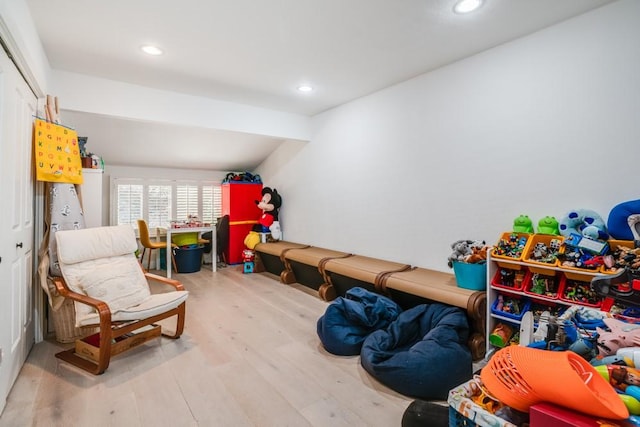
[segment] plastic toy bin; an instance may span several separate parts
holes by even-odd
[[[533,298],[551,300],[557,300],[562,292],[565,277],[559,272],[553,271],[545,271],[546,274],[538,273],[531,273],[527,278],[523,290],[525,294],[529,295]]]
[[[498,294],[492,304],[491,308],[491,312],[496,315],[506,319],[510,319],[520,323],[525,313],[530,310],[530,301],[527,299],[519,295],[514,295],[499,293]],[[517,310],[508,310],[504,307],[517,307]]]
[[[521,261],[523,257],[524,253],[526,253],[528,245],[532,235],[528,233],[504,232],[494,247],[491,254],[492,258],[494,258],[499,265],[501,259],[513,261]],[[502,253],[501,248],[505,242],[512,242],[512,246],[520,248],[513,253]]]
[[[498,266],[495,274],[491,281],[491,285],[496,288],[508,289],[514,291],[518,291],[522,290],[525,283],[530,272],[526,269],[515,269],[508,267],[504,267]]]
[[[453,269],[458,287],[473,290],[479,290],[481,291],[486,289],[487,281],[487,262],[477,263],[467,263],[455,261],[453,263]]]
[[[593,276],[565,273],[563,279],[563,285],[559,300],[573,304],[577,304],[589,307],[599,308],[602,304],[603,298],[598,296],[596,293],[590,290],[591,279]],[[585,293],[578,293],[576,287],[583,290]],[[580,295],[585,295],[588,297],[581,298],[577,297]]]
[[[190,246],[182,247],[175,249],[174,256],[178,273],[191,273],[201,271],[202,259],[204,250],[203,246],[194,245]]]
[[[477,426],[482,427],[516,427],[515,425],[487,411],[474,402],[471,398],[480,394],[479,378],[476,377],[465,383],[456,387],[449,391],[447,402],[449,405],[449,427],[473,427]]]
[[[559,262],[557,258],[550,262],[539,261],[533,258],[534,252],[537,244],[542,243],[545,247],[549,249],[552,241],[556,240],[559,242],[557,254],[563,247],[564,238],[563,236],[540,234],[534,234],[529,240],[523,259],[524,262],[534,265],[539,265],[549,267],[555,267],[559,265]]]
[[[615,255],[621,247],[632,249],[635,247],[633,241],[608,239],[609,247],[609,254],[613,254],[617,262],[617,258]],[[620,268],[624,268],[624,266],[620,265],[616,262],[616,264],[613,268],[609,269],[605,265],[601,266],[601,272],[607,274],[614,274],[618,272]]]

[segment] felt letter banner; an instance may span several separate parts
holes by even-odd
[[[34,156],[36,167],[36,177],[38,181],[43,181],[65,183],[82,184],[83,180],[79,148],[76,131],[41,119],[36,119],[34,123]]]

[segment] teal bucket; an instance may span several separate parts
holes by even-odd
[[[487,282],[487,262],[477,263],[468,263],[453,261],[453,269],[458,287],[473,290],[481,291],[486,290]]]

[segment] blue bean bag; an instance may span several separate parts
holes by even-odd
[[[360,354],[361,347],[364,340],[371,332],[386,327],[395,319],[402,310],[395,302],[388,298],[359,287],[350,288],[345,294],[345,297],[337,297],[327,308],[324,315],[320,317],[317,323],[317,332],[325,349],[331,353],[344,356]]]
[[[364,341],[361,352],[361,363],[365,370],[383,384],[404,395],[425,399],[446,399],[450,390],[472,378],[472,356],[466,343],[469,335],[469,327],[465,313],[459,308],[437,303],[419,305],[403,312],[386,329],[373,332]]]

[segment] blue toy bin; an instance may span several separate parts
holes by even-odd
[[[190,246],[185,246],[174,249],[174,256],[178,273],[191,273],[200,271],[202,263],[202,259],[204,251],[204,247],[199,245],[188,245]]]
[[[487,262],[477,263],[466,263],[457,261],[453,261],[453,269],[458,287],[466,289],[482,291],[487,289]]]

